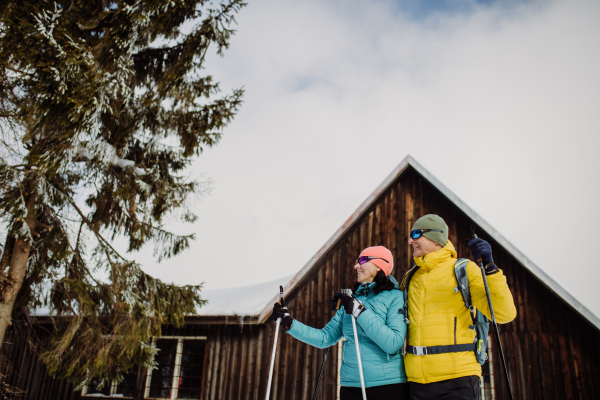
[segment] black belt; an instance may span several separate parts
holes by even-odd
[[[476,351],[477,350],[476,343],[470,343],[468,344],[447,345],[443,346],[412,346],[408,345],[406,349],[407,354],[422,355],[439,354],[448,353]]]

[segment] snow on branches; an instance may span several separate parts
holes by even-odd
[[[90,160],[94,159],[106,166],[113,165],[117,166],[123,169],[131,167],[134,173],[140,176],[145,175],[146,171],[143,169],[135,166],[135,162],[131,160],[128,160],[118,157],[116,150],[112,145],[104,141],[97,140],[95,141],[80,142],[75,146],[74,155],[74,159]]]
[[[80,384],[96,377],[118,380],[133,364],[151,367],[155,349],[146,344],[150,335],[160,335],[161,323],[182,324],[184,316],[201,304],[200,287],[167,284],[145,274],[139,265],[116,251],[112,241],[122,237],[129,241],[129,253],[141,250],[147,243],[154,244],[154,254],[158,260],[175,256],[189,247],[194,235],[179,235],[164,229],[165,218],[175,215],[181,222],[195,221],[191,200],[200,195],[204,185],[188,177],[190,164],[205,149],[215,145],[242,105],[243,88],[222,95],[212,76],[200,76],[210,46],[220,55],[228,48],[235,14],[246,4],[241,1],[163,0],[149,2],[8,0],[0,3],[0,130],[8,125],[19,139],[1,142],[21,159],[9,165],[0,158],[0,219],[8,237],[1,266],[18,265],[27,276],[18,297],[0,304],[0,312],[10,316],[13,303],[16,310],[43,305],[37,287],[53,288],[45,304],[55,311],[56,319],[56,336],[43,358],[51,374]],[[26,257],[14,258],[17,244],[28,249]],[[109,274],[106,283],[93,275],[99,269]],[[0,317],[0,343],[6,325]]]

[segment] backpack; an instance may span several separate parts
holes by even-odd
[[[483,365],[487,358],[487,343],[489,328],[489,319],[472,305],[466,268],[469,261],[468,259],[458,259],[454,266],[455,277],[457,282],[457,287],[453,288],[455,293],[460,291],[465,305],[469,310],[473,323],[469,328],[475,330],[476,334],[473,351],[479,364]],[[400,287],[403,288],[404,306],[398,311],[404,316],[404,320],[407,325],[411,323],[408,319],[408,292],[410,281],[412,277],[419,267],[414,265],[406,274]],[[446,346],[434,346],[429,349],[438,349],[434,352],[429,352],[429,354],[436,354],[460,351],[464,351],[465,345],[450,345]]]

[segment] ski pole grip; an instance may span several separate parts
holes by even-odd
[[[283,288],[284,287],[280,286],[280,295],[279,304],[282,305],[283,295]]]
[[[478,238],[478,237],[475,232],[475,226],[473,225],[471,225],[471,229],[472,239]]]
[[[478,238],[477,234],[475,232],[475,226],[473,225],[471,225],[471,229],[472,239],[474,239]],[[481,257],[478,261],[477,259],[476,262],[479,262],[480,266],[480,268],[484,268],[483,265],[483,263]]]
[[[336,310],[339,310],[341,306],[341,303],[342,299],[340,298],[338,298],[336,308]]]

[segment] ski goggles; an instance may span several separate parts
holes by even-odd
[[[356,262],[361,265],[366,263],[373,259],[380,259],[384,261],[389,264],[389,261],[379,257],[361,256],[358,258],[357,258]]]
[[[423,236],[424,233],[432,231],[436,232],[443,233],[443,231],[435,229],[417,229],[419,230],[414,230],[410,232],[410,237],[414,240],[418,239],[419,237]]]

